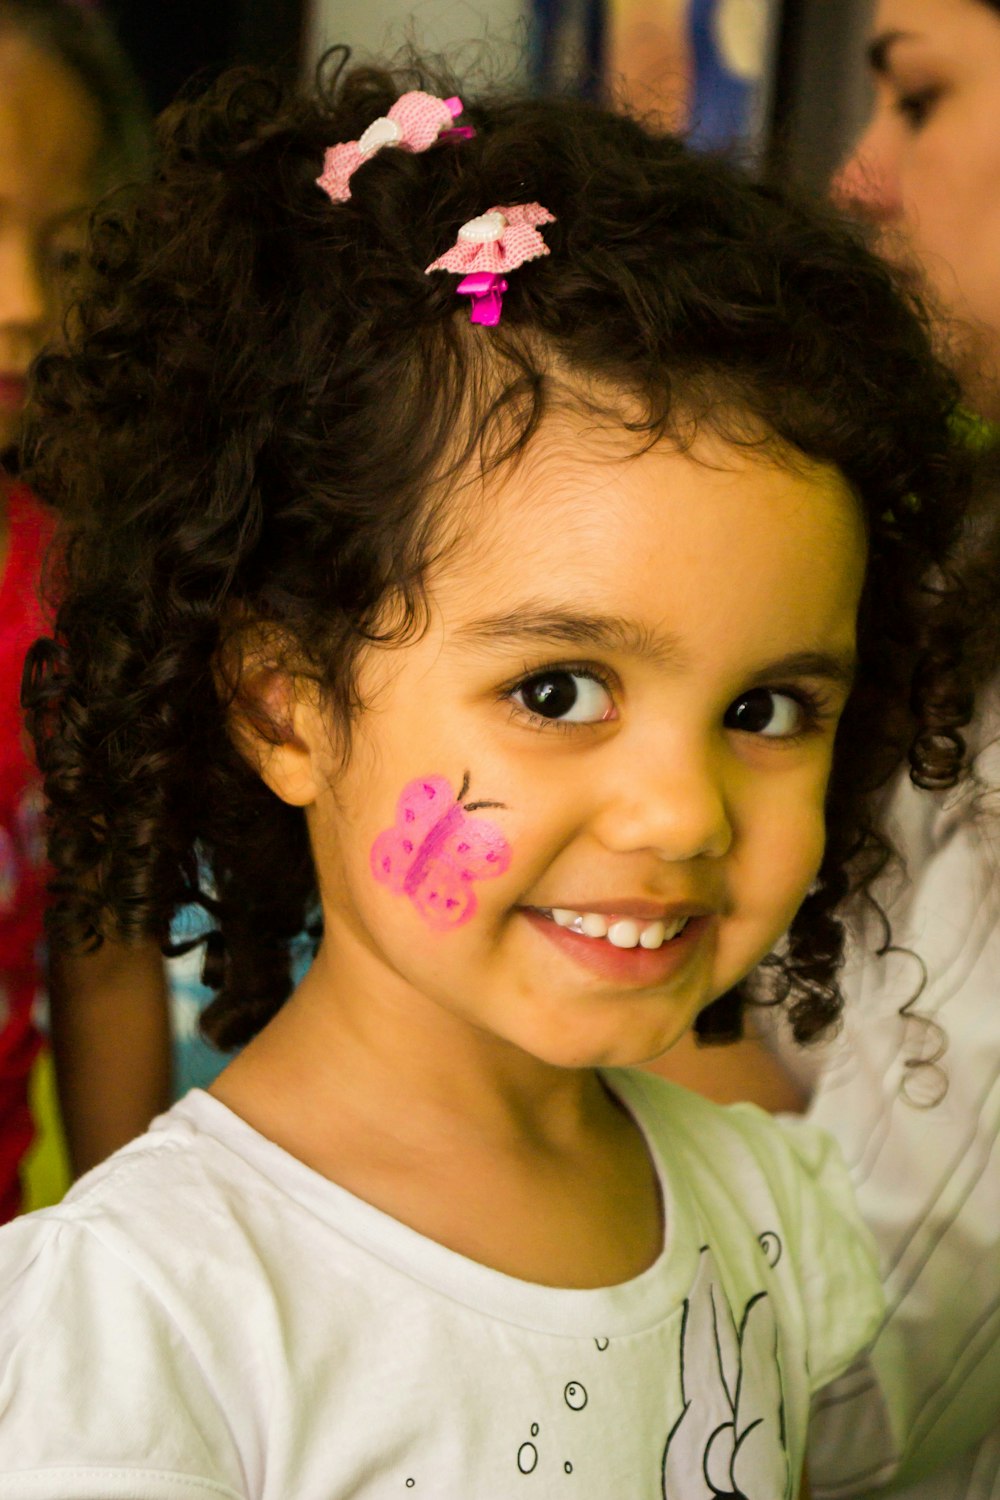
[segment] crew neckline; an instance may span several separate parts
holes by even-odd
[[[601,1076],[612,1097],[629,1113],[643,1137],[658,1180],[664,1229],[660,1253],[650,1267],[624,1283],[589,1289],[554,1287],[522,1280],[469,1258],[424,1235],[317,1172],[260,1133],[220,1100],[196,1088],[153,1124],[151,1135],[170,1135],[185,1127],[239,1158],[242,1163],[354,1246],[436,1293],[487,1316],[545,1333],[575,1337],[588,1330],[597,1340],[644,1331],[675,1312],[692,1283],[701,1246],[688,1186],[672,1173],[663,1140],[669,1109],[658,1109],[654,1120],[650,1085],[660,1082],[664,1106],[675,1092],[661,1082],[626,1070],[602,1070]]]

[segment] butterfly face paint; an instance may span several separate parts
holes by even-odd
[[[435,775],[418,778],[406,784],[397,803],[395,824],[378,835],[371,849],[371,869],[376,880],[397,894],[406,895],[430,928],[445,932],[463,925],[476,911],[477,901],[472,882],[502,875],[512,860],[510,846],[499,826],[471,814],[482,808],[503,807],[497,802],[462,803],[470,785],[467,772],[457,798],[448,779]]]

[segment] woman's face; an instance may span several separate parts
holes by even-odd
[[[987,416],[1000,419],[1000,12],[981,0],[877,0],[869,54],[877,95],[870,122],[837,181],[839,193],[879,226],[887,255],[905,265],[918,267],[931,292],[936,311],[957,322],[946,329],[946,352],[952,357],[972,402]]]
[[[31,361],[58,328],[66,274],[78,259],[84,235],[87,205],[92,201],[95,163],[100,141],[100,123],[96,108],[80,83],[59,63],[14,32],[0,32],[0,453],[16,440],[26,393],[26,376]]]

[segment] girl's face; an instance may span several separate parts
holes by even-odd
[[[28,367],[47,339],[57,332],[61,311],[62,278],[79,256],[85,229],[85,210],[92,197],[92,177],[101,134],[96,109],[83,88],[65,68],[12,31],[0,31],[0,452],[16,440],[25,394]]]
[[[549,418],[518,466],[464,499],[462,544],[429,579],[430,628],[412,645],[369,650],[359,673],[363,701],[346,766],[338,764],[322,709],[306,703],[295,710],[295,736],[272,755],[266,779],[288,800],[307,804],[327,931],[322,962],[340,992],[364,990],[367,1003],[488,1037],[556,1066],[630,1064],[659,1055],[679,1037],[702,1007],[745,975],[784,932],[817,870],[824,845],[824,801],[835,727],[849,688],[866,548],[856,504],[838,474],[800,461],[794,469],[703,436],[686,455],[665,444],[636,457],[624,436],[565,417]]]
[[[987,416],[1000,417],[1000,12],[977,0],[878,0],[869,55],[875,78],[876,96],[871,120],[838,181],[838,190],[880,226],[889,257],[920,267],[941,310],[967,326],[948,332],[957,366],[971,398]]]

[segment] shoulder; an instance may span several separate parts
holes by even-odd
[[[700,1196],[708,1183],[737,1202],[751,1202],[763,1192],[789,1219],[800,1216],[803,1204],[816,1199],[849,1221],[857,1222],[853,1192],[838,1144],[826,1130],[801,1120],[775,1117],[749,1103],[720,1105],[671,1082],[645,1073],[630,1070],[608,1076],[653,1142],[675,1162],[682,1161]]]
[[[775,1272],[774,1293],[780,1301],[785,1333],[801,1342],[814,1389],[840,1372],[875,1333],[882,1319],[884,1302],[873,1241],[860,1220],[848,1175],[837,1144],[827,1132],[803,1121],[778,1120],[749,1104],[721,1106],[650,1074],[628,1071],[609,1075],[610,1084],[636,1118],[663,1164],[669,1193],[695,1219],[725,1273],[753,1278],[761,1254]]]
[[[222,1174],[202,1140],[182,1119],[167,1115],[153,1129],[79,1180],[58,1205],[21,1217],[0,1231],[0,1299],[18,1284],[20,1305],[45,1298],[59,1284],[107,1281],[122,1290],[128,1281],[144,1282],[150,1292],[155,1286],[154,1265],[169,1255],[176,1265],[189,1252],[207,1254],[219,1226],[217,1209],[206,1213],[206,1206],[223,1202]]]
[[[231,1409],[246,1405],[238,1375],[220,1384],[218,1362],[210,1360],[212,1326],[199,1333],[198,1320],[208,1302],[199,1303],[190,1265],[179,1264],[173,1290],[165,1279],[149,1278],[150,1259],[141,1253],[133,1258],[102,1231],[98,1213],[45,1212],[18,1219],[0,1231],[0,1495],[7,1494],[2,1477],[16,1471],[27,1488],[10,1494],[99,1495],[131,1500],[135,1494],[213,1496],[220,1500],[243,1495],[242,1458],[234,1439]],[[177,1302],[190,1304],[178,1317]]]
[[[607,1073],[611,1085],[646,1130],[665,1144],[672,1153],[681,1150],[698,1158],[712,1158],[722,1176],[732,1176],[736,1167],[743,1171],[752,1160],[760,1171],[773,1177],[776,1185],[828,1178],[833,1186],[846,1179],[837,1147],[824,1131],[801,1124],[790,1130],[785,1122],[749,1103],[721,1105],[668,1080],[631,1068]]]
[[[181,1494],[242,1495],[247,1447],[261,1377],[248,1353],[270,1334],[275,1299],[280,1293],[281,1264],[258,1227],[261,1221],[293,1218],[288,1205],[274,1201],[267,1182],[180,1106],[148,1133],[81,1180],[60,1205],[18,1219],[0,1231],[0,1477],[14,1467],[44,1476],[66,1465],[77,1466],[91,1488],[44,1489],[45,1494],[134,1495],[122,1475],[134,1469],[150,1496]],[[153,1476],[182,1475],[170,1491],[155,1487]]]
[[[174,1295],[174,1287],[191,1277],[190,1322],[212,1317],[212,1305],[241,1256],[251,1267],[262,1267],[270,1251],[263,1225],[279,1217],[285,1223],[295,1218],[296,1204],[282,1193],[280,1181],[259,1172],[253,1161],[214,1129],[213,1101],[203,1097],[202,1104],[186,1099],[156,1121],[150,1130],[79,1180],[59,1204],[19,1219],[0,1231],[0,1297],[20,1278],[22,1291],[38,1297],[50,1267],[54,1285],[75,1286],[80,1297],[107,1283],[107,1296],[135,1297],[135,1305],[166,1308],[179,1327],[187,1324],[189,1305]]]

